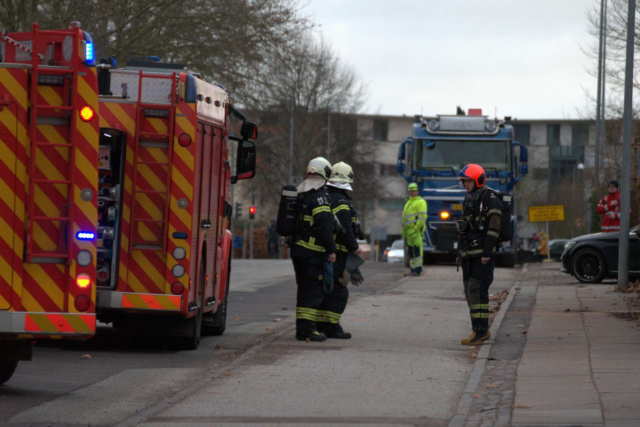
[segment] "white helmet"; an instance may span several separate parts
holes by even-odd
[[[321,157],[313,158],[309,163],[307,167],[307,174],[316,174],[322,176],[325,180],[329,180],[332,172],[331,165],[325,158]]]
[[[330,181],[335,182],[353,183],[354,175],[352,167],[347,164],[343,162],[340,162],[333,165]]]

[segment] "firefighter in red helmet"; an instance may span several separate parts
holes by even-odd
[[[490,337],[489,326],[489,288],[493,281],[496,254],[502,219],[502,203],[492,190],[485,185],[486,177],[483,168],[476,164],[469,164],[462,169],[458,175],[467,192],[464,202],[462,218],[456,221],[459,233],[458,252],[457,264],[462,266],[464,290],[469,307],[473,333],[460,341],[464,345],[472,345],[480,343]]]

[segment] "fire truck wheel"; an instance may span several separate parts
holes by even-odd
[[[210,315],[208,321],[203,326],[203,335],[214,336],[220,336],[224,334],[226,327],[227,310],[230,279],[230,270],[231,264],[229,258],[229,263],[227,273],[225,297],[214,314]]]
[[[11,378],[15,371],[18,365],[18,361],[0,361],[0,386],[6,382]]]
[[[203,312],[202,303],[202,297],[204,290],[205,267],[204,262],[201,262],[200,275],[199,273],[200,278],[198,281],[198,288],[196,292],[197,306],[196,315],[186,320],[190,333],[188,336],[179,337],[179,347],[184,350],[196,350],[199,346],[201,338]]]

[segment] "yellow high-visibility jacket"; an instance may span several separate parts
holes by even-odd
[[[427,203],[422,197],[418,196],[414,197],[409,197],[404,208],[402,220],[403,229],[402,236],[408,238],[416,234],[421,235],[425,232],[426,228],[427,212]]]

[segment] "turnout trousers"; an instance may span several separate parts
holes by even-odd
[[[297,290],[296,317],[296,330],[303,332],[312,332],[316,331],[316,318],[320,307],[324,299],[323,280],[323,258],[314,258],[292,257],[293,264],[296,278]]]
[[[349,293],[346,282],[343,287],[342,276],[346,266],[347,252],[341,251],[336,252],[336,261],[333,266],[334,270],[334,287],[332,293],[324,295],[324,299],[318,312],[317,321],[317,325],[321,330],[332,329],[341,333],[342,329],[339,323],[342,315],[346,308],[349,296]]]
[[[479,332],[486,332],[489,328],[489,288],[493,281],[493,277],[495,265],[495,259],[492,258],[487,264],[483,265],[479,256],[475,258],[463,258],[462,262],[464,290],[470,312],[471,321],[473,330]]]
[[[410,267],[411,271],[420,274],[422,273],[423,257],[423,250],[422,233],[415,233],[407,238],[408,251],[408,255],[410,260]]]

